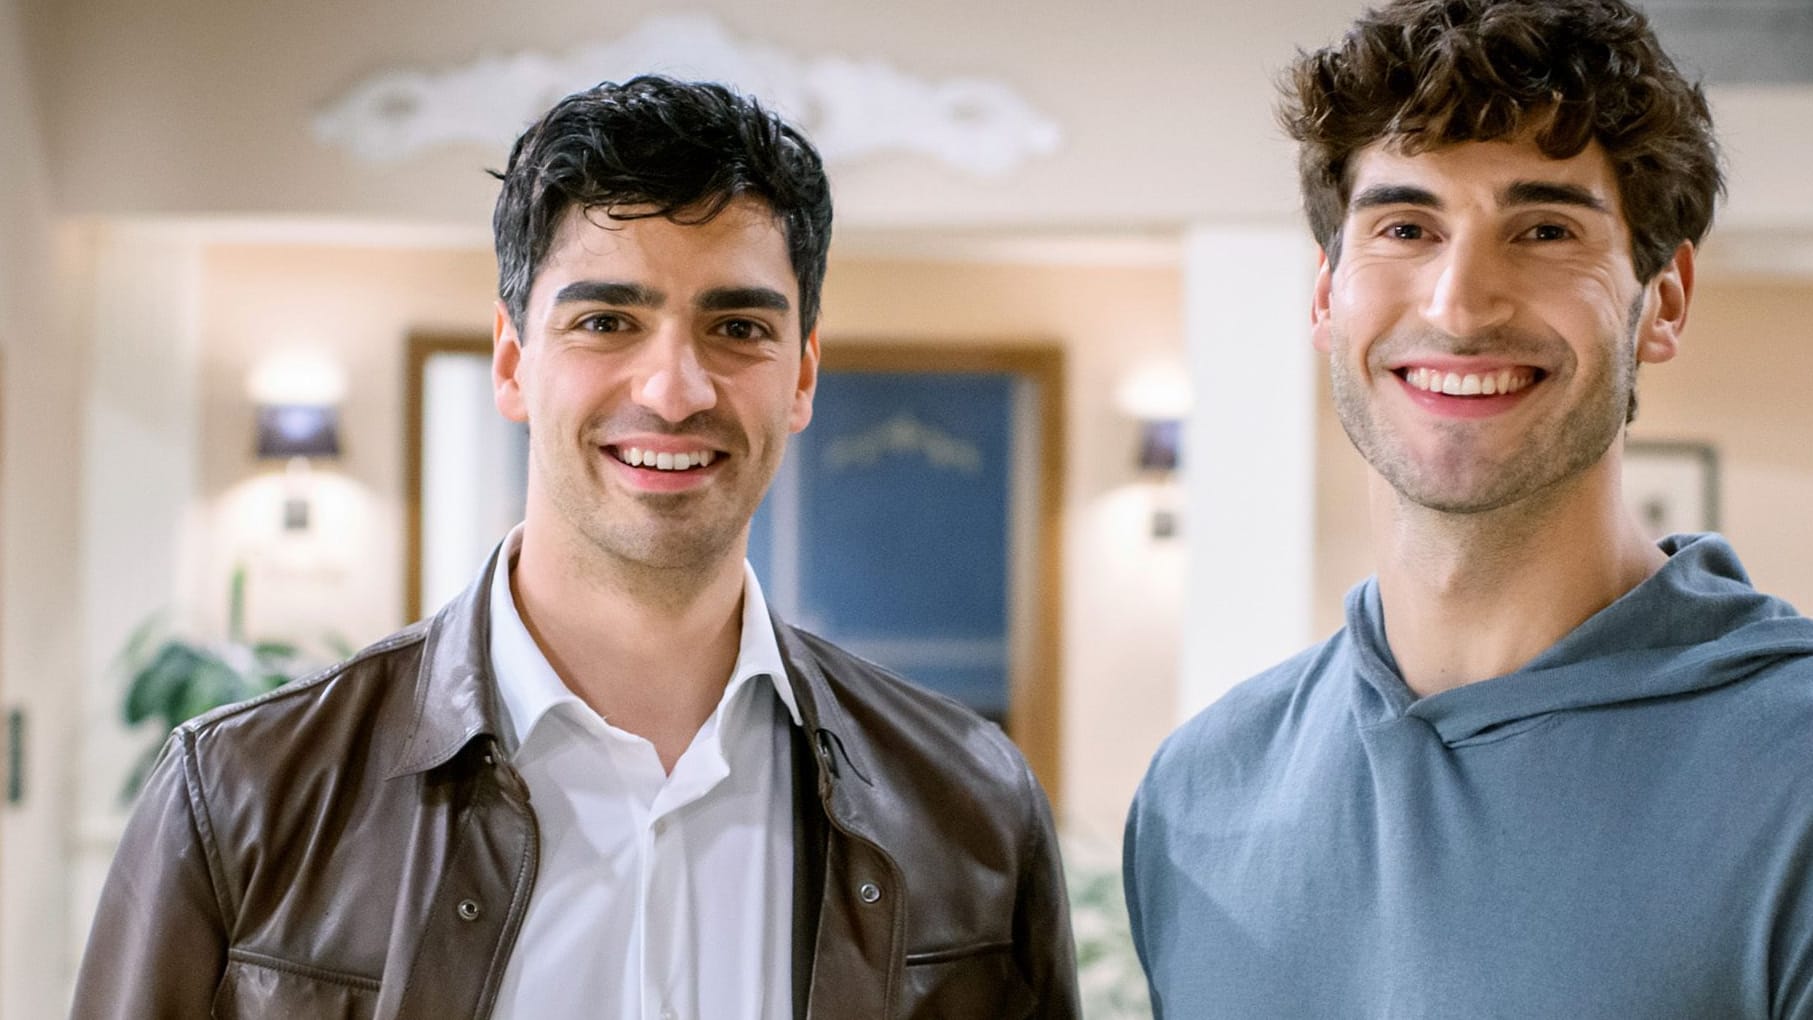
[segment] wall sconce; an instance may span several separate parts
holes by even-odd
[[[1159,420],[1145,420],[1140,423],[1140,446],[1138,464],[1143,471],[1161,472],[1167,476],[1177,470],[1180,458],[1179,453],[1182,421],[1174,419]]]
[[[1160,482],[1171,482],[1180,464],[1180,448],[1183,422],[1178,419],[1149,419],[1140,421],[1140,445],[1137,464],[1142,471],[1156,476]],[[1179,529],[1178,512],[1168,504],[1172,495],[1167,490],[1161,503],[1154,508],[1151,519],[1151,536],[1156,539],[1167,539],[1175,536]]]
[[[1153,539],[1170,539],[1181,531],[1175,476],[1180,467],[1183,424],[1190,414],[1192,400],[1189,373],[1179,357],[1154,354],[1130,366],[1115,388],[1114,400],[1118,410],[1139,424],[1138,468],[1152,484],[1148,486],[1152,505],[1150,534]]]
[[[306,530],[309,526],[310,458],[337,458],[340,454],[337,406],[330,404],[262,404],[257,407],[257,456],[261,459],[287,459],[283,528],[287,531]]]

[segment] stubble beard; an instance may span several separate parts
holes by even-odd
[[[1373,387],[1382,369],[1357,379],[1341,356],[1346,347],[1337,333],[1329,355],[1333,400],[1344,431],[1365,460],[1395,490],[1399,502],[1444,514],[1469,515],[1488,513],[1537,499],[1599,463],[1624,428],[1635,386],[1636,361],[1634,351],[1635,315],[1609,358],[1600,360],[1590,376],[1570,381],[1584,395],[1559,418],[1540,422],[1504,455],[1489,454],[1478,447],[1482,422],[1460,421],[1438,423],[1440,455],[1433,461],[1421,460],[1374,410]],[[1530,347],[1531,339],[1499,344],[1489,337],[1439,345],[1461,355]],[[1374,361],[1389,352],[1389,339],[1374,347]],[[1538,385],[1558,385],[1564,381],[1551,378]]]
[[[711,485],[702,491],[673,493],[629,493],[604,481],[603,474],[613,469],[600,463],[592,470],[542,471],[550,503],[584,543],[619,571],[646,579],[665,578],[662,587],[689,588],[695,579],[708,577],[739,549],[749,523],[780,460],[780,445],[770,436],[760,463],[752,462],[751,444],[738,442]],[[552,451],[539,451],[536,455],[543,468],[556,466],[562,459]]]

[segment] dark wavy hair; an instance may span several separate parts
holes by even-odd
[[[1631,233],[1633,267],[1644,283],[1666,265],[1681,242],[1703,239],[1724,184],[1708,104],[1698,83],[1687,81],[1660,46],[1644,15],[1621,0],[1399,0],[1363,14],[1338,45],[1302,54],[1281,80],[1280,123],[1300,145],[1300,182],[1309,226],[1331,261],[1337,261],[1351,185],[1350,160],[1357,151],[1382,138],[1410,155],[1459,142],[1531,138],[1549,158],[1568,159],[1596,140],[1607,153],[1619,186],[1622,211]]]
[[[608,82],[564,98],[515,141],[505,172],[493,174],[503,182],[493,216],[500,299],[520,333],[528,292],[569,209],[602,210],[617,218],[665,217],[685,225],[708,222],[736,198],[752,195],[767,204],[782,226],[799,286],[802,339],[816,324],[831,232],[832,209],[829,185],[818,152],[801,133],[753,100],[715,83],[681,81],[661,76],[640,76],[618,84]],[[625,214],[625,206],[646,207]]]

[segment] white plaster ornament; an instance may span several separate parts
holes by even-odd
[[[735,39],[714,17],[699,14],[651,17],[620,39],[580,47],[560,56],[526,52],[508,56],[485,56],[446,71],[392,70],[368,78],[316,115],[312,126],[317,139],[370,162],[393,162],[436,146],[465,142],[503,148],[560,98],[603,81],[621,81],[642,73],[663,73],[686,79],[719,81],[753,95],[806,132],[829,164],[845,163],[904,152],[928,156],[959,171],[984,178],[1005,176],[1028,160],[1056,152],[1062,139],[1058,125],[1002,82],[978,77],[956,77],[935,81],[907,73],[878,58],[800,57],[765,43]]]

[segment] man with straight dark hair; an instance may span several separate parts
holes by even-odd
[[[501,413],[530,427],[526,513],[467,591],[434,616],[313,677],[180,726],[145,788],[106,885],[76,994],[77,1017],[607,1017],[706,1020],[1076,1017],[1075,957],[1049,805],[1020,754],[995,726],[771,616],[745,556],[750,521],[791,436],[809,423],[821,347],[816,327],[832,219],[828,184],[813,146],[759,105],[722,87],[648,76],[567,97],[515,143],[494,218],[500,282],[494,329],[494,388]]]
[[[1669,361],[1680,343],[1694,286],[1694,259],[1722,185],[1707,101],[1662,51],[1642,14],[1621,0],[1400,0],[1364,14],[1339,44],[1302,56],[1288,74],[1282,121],[1299,144],[1307,216],[1323,255],[1311,309],[1314,344],[1327,358],[1338,419],[1371,469],[1370,508],[1378,572],[1348,595],[1346,626],[1326,642],[1240,685],[1173,735],[1155,757],[1128,819],[1125,866],[1136,939],[1160,1017],[1777,1018],[1813,1015],[1813,622],[1752,587],[1729,544],[1713,533],[1649,540],[1621,501],[1619,468],[1640,365]]]

